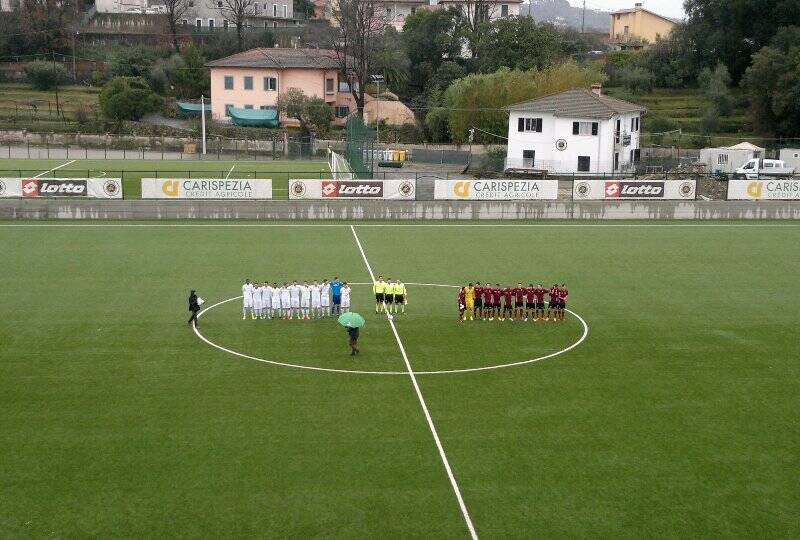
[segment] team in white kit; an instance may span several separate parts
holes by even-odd
[[[248,309],[252,319],[275,319],[290,320],[295,319],[304,320],[319,319],[349,311],[350,307],[351,289],[347,282],[339,282],[337,277],[332,284],[326,279],[311,283],[304,281],[302,285],[295,281],[290,284],[285,281],[281,287],[277,282],[251,282],[248,278],[242,286],[243,307],[242,312],[242,320],[247,319]],[[331,300],[333,284],[333,307]]]

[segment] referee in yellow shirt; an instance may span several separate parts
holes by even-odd
[[[385,297],[386,293],[387,285],[384,280],[382,275],[380,275],[373,285],[373,292],[375,296],[376,305],[375,310],[376,314],[382,311],[386,311]]]
[[[475,292],[473,283],[469,283],[469,285],[464,288],[465,292],[465,319],[474,320],[474,308]]]
[[[405,308],[407,301],[407,293],[405,285],[398,278],[395,283],[391,285],[392,289],[393,299],[393,307],[394,313],[398,313],[398,309],[402,309],[402,313],[405,313]]]

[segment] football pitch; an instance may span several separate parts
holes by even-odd
[[[4,537],[265,537],[410,538],[721,537],[795,538],[800,535],[800,426],[799,307],[800,227],[796,222],[443,224],[223,222],[8,222],[1,222],[0,355],[0,535]],[[241,320],[241,282],[329,279],[336,275],[353,283],[353,309],[366,317],[358,357],[350,358],[345,330],[333,319],[310,321]],[[571,311],[564,322],[457,321],[456,286],[474,282],[568,284]],[[378,273],[408,283],[408,312],[391,319],[375,313],[369,281]],[[186,300],[191,287],[206,300],[197,335],[189,326]]]
[[[69,159],[15,159],[0,159],[0,177],[58,177],[69,178],[98,177],[123,178],[123,198],[141,198],[141,178],[163,177],[224,178],[273,179],[273,197],[277,199],[288,199],[288,179],[293,178],[319,178],[330,171],[327,161],[301,160],[251,161],[233,160],[229,161],[219,160],[163,160],[119,159],[115,160]]]

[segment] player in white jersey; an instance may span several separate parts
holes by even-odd
[[[289,286],[287,282],[284,282],[284,284],[280,291],[280,296],[281,318],[285,320],[290,319],[291,311],[291,295]]]
[[[266,320],[269,316],[271,305],[271,300],[272,288],[269,282],[265,281],[262,288],[262,309],[261,318]]]
[[[321,318],[321,299],[320,297],[321,287],[316,279],[310,287],[311,295],[311,310],[313,318]]]
[[[330,316],[330,285],[327,279],[324,279],[321,286],[321,307],[324,317]]]
[[[242,320],[246,319],[247,312],[248,308],[251,312],[253,319],[255,316],[253,313],[253,285],[251,284],[249,279],[246,279],[242,287],[243,305],[243,313]]]
[[[309,320],[310,318],[309,311],[310,313],[311,295],[311,290],[309,285],[307,281],[304,281],[302,286],[300,286],[300,291],[301,299],[300,297],[301,312],[300,316],[301,320]]]
[[[344,282],[341,289],[341,308],[342,312],[346,312],[350,311],[351,301],[351,289],[348,283]]]
[[[271,296],[271,309],[269,314],[270,318],[277,318],[281,317],[281,289],[278,285],[277,282],[273,282]]]
[[[260,318],[262,313],[263,307],[262,294],[263,296],[263,285],[257,283],[254,284],[253,301],[253,308],[256,318]]]
[[[295,279],[288,288],[290,293],[291,311],[290,318],[293,319],[296,313],[299,319],[300,317],[300,292],[301,288]]]

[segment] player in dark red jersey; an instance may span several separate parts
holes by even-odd
[[[563,321],[565,316],[566,306],[566,301],[569,293],[565,283],[562,283],[561,287],[559,287],[559,320]]]
[[[544,320],[551,320],[551,313],[552,315],[552,320],[555,322],[560,301],[559,296],[558,286],[554,284],[548,291],[548,307],[546,316]]]
[[[457,302],[459,315],[458,319],[460,323],[464,321],[464,316],[466,305],[466,293],[464,287],[461,287],[457,297]]]
[[[489,304],[489,320],[493,321],[495,317],[500,317],[500,288],[489,285],[489,299],[491,300]],[[486,295],[486,291],[482,294]]]
[[[485,315],[483,309],[484,302],[483,298],[484,294],[484,289],[480,282],[476,282],[474,289],[474,310],[475,318],[481,318],[485,321]]]
[[[507,320],[505,319],[512,320],[513,318],[513,307],[514,287],[505,287],[502,289],[503,305],[503,309],[500,321],[501,320]]]
[[[518,283],[513,290],[514,300],[514,320],[523,320],[525,313],[524,299],[526,290],[522,283]]]
[[[534,289],[535,302],[536,316],[534,320],[545,320],[545,298],[546,290],[540,282]]]
[[[525,295],[525,316],[524,320],[526,323],[530,317],[533,321],[537,321],[536,308],[535,291],[536,289],[532,282],[529,286],[524,289]]]

